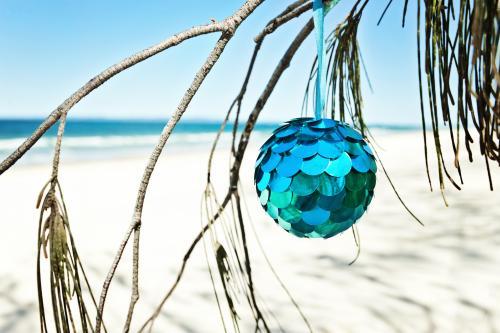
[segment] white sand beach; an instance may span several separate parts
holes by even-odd
[[[249,223],[254,224],[261,243],[274,267],[302,308],[316,332],[497,332],[500,328],[500,168],[491,165],[495,191],[490,193],[483,158],[478,156],[472,165],[468,162],[463,148],[462,163],[465,184],[462,191],[455,190],[447,181],[446,196],[450,206],[445,207],[439,191],[434,151],[429,152],[434,191],[430,193],[425,172],[420,132],[380,132],[375,135],[383,162],[405,202],[424,223],[425,227],[418,225],[400,205],[380,167],[374,200],[365,216],[358,222],[362,251],[357,263],[349,266],[356,253],[352,232],[348,232],[328,240],[299,239],[285,232],[270,219],[260,207],[253,186],[253,166],[259,142],[253,142],[246,156],[241,179],[252,220],[246,219],[252,262],[258,296],[279,321],[269,318],[273,331],[307,332],[307,327],[273,276],[256,242]],[[208,151],[200,147],[192,149],[171,149],[168,145],[155,170],[147,196],[141,233],[140,298],[131,331],[136,331],[153,310],[174,280],[184,254],[200,228],[200,200],[205,185]],[[64,162],[64,150],[60,178],[77,244],[94,290],[98,294],[118,246],[131,220],[137,188],[148,154],[126,158],[80,162]],[[36,289],[36,237],[38,218],[35,203],[37,194],[50,175],[50,165],[17,165],[0,177],[0,333],[39,332]],[[154,332],[223,332],[208,273],[203,248],[201,243],[187,265],[185,275],[174,295],[166,305],[154,328]],[[121,332],[130,299],[131,251],[129,246],[121,262],[106,302],[105,320],[109,332]],[[217,152],[214,176],[219,197],[226,191],[228,159],[227,148]],[[241,332],[254,332],[247,314],[242,314]],[[456,171],[449,162],[450,171],[457,180]]]

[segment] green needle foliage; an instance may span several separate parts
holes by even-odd
[[[417,34],[422,125],[425,129],[425,111],[430,116],[434,141],[436,148],[441,190],[444,188],[442,170],[453,184],[459,188],[446,169],[443,157],[439,129],[440,120],[448,126],[451,143],[455,155],[454,166],[458,171],[461,183],[463,183],[460,167],[460,129],[464,131],[464,139],[469,161],[473,160],[471,145],[477,136],[481,153],[484,157],[490,187],[493,191],[490,169],[490,160],[500,164],[500,105],[498,99],[500,92],[500,83],[498,69],[500,58],[498,51],[500,17],[498,0],[454,1],[447,1],[424,1],[424,7],[418,1]],[[427,109],[424,105],[425,99],[422,92],[424,83],[423,75],[427,84]],[[425,27],[424,34],[421,34],[421,16],[424,17]],[[424,52],[421,51],[421,44],[424,44]],[[427,144],[424,150],[427,156]]]
[[[418,49],[418,76],[420,84],[420,105],[424,144],[424,151],[429,184],[432,189],[428,158],[428,145],[427,130],[430,129],[435,147],[440,187],[442,192],[445,187],[444,181],[445,177],[458,189],[463,182],[460,161],[461,144],[465,144],[468,160],[472,162],[473,158],[471,144],[477,142],[484,159],[490,187],[493,191],[490,167],[492,161],[500,166],[500,105],[498,100],[500,93],[500,76],[498,70],[500,63],[500,56],[498,46],[500,35],[500,4],[498,0],[424,0],[411,3],[417,6],[417,22],[416,33]],[[362,60],[357,39],[357,33],[362,14],[370,0],[355,2],[347,18],[336,27],[329,36],[327,42],[328,68],[327,66],[329,108],[332,118],[343,120],[348,116],[354,125],[365,134],[368,128],[363,119],[363,105],[361,85],[361,70]],[[444,127],[449,133],[451,148],[454,154],[453,165],[457,170],[459,181],[454,180],[446,165],[443,155],[443,144],[440,136]],[[315,61],[312,67],[304,98],[303,113],[307,113],[310,88],[317,74]],[[405,24],[409,1],[405,0],[403,4],[403,28]],[[393,2],[390,0],[382,13],[379,23]]]
[[[42,270],[43,258],[48,259],[52,310],[53,320],[56,332],[60,333],[81,332],[95,332],[89,315],[81,286],[87,287],[95,307],[97,306],[86,275],[79,257],[69,225],[67,212],[59,183],[55,177],[45,185],[39,195],[37,202],[37,206],[40,210],[38,238],[37,269],[37,278],[39,309],[41,332],[50,332],[47,328],[47,317],[44,305]],[[74,313],[76,307],[78,318]],[[44,193],[48,186],[48,192]],[[72,304],[73,299],[75,304]]]

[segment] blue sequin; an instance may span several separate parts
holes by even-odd
[[[286,124],[274,132],[276,137],[279,138],[283,138],[292,135],[296,133],[300,130],[300,127],[296,126],[292,126],[288,124]]]
[[[355,130],[347,126],[343,125],[337,127],[339,131],[344,137],[356,140],[356,141],[360,141],[364,139],[363,138],[361,134]]]
[[[365,143],[364,145],[363,143],[363,148],[366,152],[372,156],[374,156],[374,154],[372,150],[369,145]]]
[[[343,177],[349,173],[351,169],[352,165],[352,162],[350,156],[345,152],[343,152],[338,158],[330,162],[329,166],[326,169],[326,171],[329,175],[337,177]]]
[[[270,137],[270,138],[266,140],[264,144],[262,145],[261,149],[261,153],[265,151],[270,147],[276,142],[276,138],[273,136]]]
[[[279,176],[277,173],[273,173],[273,175],[269,183],[270,190],[273,192],[284,192],[288,189],[290,185],[292,180],[291,178],[283,177]]]
[[[291,177],[293,176],[299,171],[302,164],[302,159],[297,157],[293,155],[289,155],[284,157],[283,158],[278,165],[276,169],[279,175],[283,177]]]
[[[256,169],[259,165],[260,165],[262,161],[265,157],[267,152],[267,150],[261,150],[255,164]]]
[[[291,149],[290,153],[295,156],[301,158],[306,158],[315,155],[318,151],[318,147],[317,142],[318,141],[315,140],[307,142],[302,142],[298,144],[293,148]]]
[[[331,142],[343,142],[344,140],[343,136],[335,129],[337,128],[333,128],[332,131],[322,137],[323,140]]]
[[[282,131],[283,131],[289,127],[290,127],[290,124],[286,123],[284,123],[279,126],[279,127],[274,130],[273,131],[274,138],[275,136],[276,138],[276,134]],[[300,130],[300,127],[299,128]]]
[[[343,149],[342,145],[328,141],[322,140],[318,142],[318,153],[324,157],[332,159],[335,159],[341,155],[344,150]]]
[[[262,176],[257,181],[256,185],[258,190],[260,191],[264,191],[268,185],[270,180],[270,174],[266,172],[262,172]]]
[[[264,172],[270,172],[277,166],[281,159],[281,156],[278,154],[270,152],[268,152],[268,153],[262,162],[261,167]]]
[[[356,157],[352,159],[352,165],[355,170],[362,173],[366,173],[370,169],[371,165],[371,160],[367,156],[363,154]]]
[[[302,140],[316,140],[320,138],[320,137],[324,135],[324,131],[319,130],[315,130],[309,127],[302,127],[300,134],[301,141]]]
[[[330,212],[329,212],[318,207],[310,211],[306,211],[302,212],[302,218],[304,222],[308,224],[313,226],[321,224],[327,221],[330,216]]]
[[[297,138],[293,137],[289,137],[281,140],[273,146],[272,146],[271,150],[275,153],[283,153],[288,151],[295,146],[296,146],[297,142]]]
[[[323,173],[330,162],[329,159],[323,157],[319,155],[316,155],[310,159],[304,160],[301,167],[301,171],[306,174],[312,176],[314,176],[319,175]]]

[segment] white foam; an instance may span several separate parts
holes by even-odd
[[[63,140],[63,147],[68,148],[118,148],[148,146],[156,144],[159,139],[159,135],[133,135],[131,136],[95,136],[65,137]],[[215,137],[215,133],[182,133],[178,134],[173,134],[168,141],[173,144],[200,144],[209,143],[213,141]],[[0,150],[14,150],[22,144],[25,138],[11,138],[7,139],[0,139]],[[50,148],[54,146],[57,139],[54,136],[49,138],[42,138],[35,144],[34,148]]]

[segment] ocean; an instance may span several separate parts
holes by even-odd
[[[95,159],[132,156],[152,151],[167,120],[102,120],[72,119],[67,122],[63,144],[63,156],[65,160]],[[213,141],[221,123],[210,121],[188,121],[181,121],[176,127],[169,140],[168,145],[169,149],[177,149],[186,147],[197,148],[208,147]],[[39,125],[44,120],[40,119],[0,119],[0,160],[2,160],[15,150]],[[57,131],[57,124],[47,132],[23,158],[23,163],[44,163],[48,161],[53,152]],[[268,135],[278,124],[267,123],[256,126],[255,136]],[[225,129],[226,135],[221,138],[221,145],[229,144],[232,125],[228,124]]]
[[[102,159],[113,157],[125,157],[144,154],[152,151],[167,120],[108,120],[70,119],[67,123],[63,144],[63,151],[62,156],[65,161],[71,160]],[[199,148],[206,148],[212,143],[221,124],[214,121],[200,121],[184,120],[177,125],[167,144],[168,149]],[[15,150],[41,123],[43,119],[0,119],[0,160],[2,160]],[[20,163],[46,163],[52,156],[57,130],[57,124],[48,131],[22,159]],[[279,124],[275,123],[259,123],[251,138],[256,142],[263,142]],[[377,125],[372,127],[379,129],[404,131],[417,129],[417,126],[395,126]],[[220,143],[222,146],[230,144],[232,125],[228,124]]]

